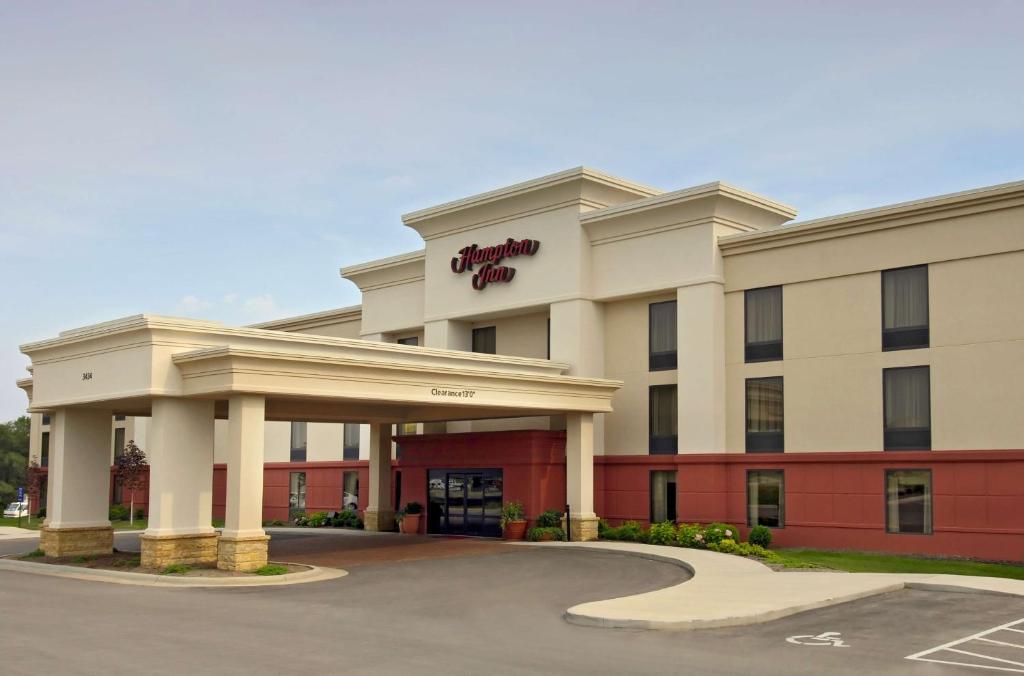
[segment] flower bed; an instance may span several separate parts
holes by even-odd
[[[628,521],[617,527],[610,526],[602,520],[599,524],[599,538],[603,540],[636,542],[657,545],[685,547],[758,558],[768,562],[779,561],[779,556],[767,548],[771,540],[771,531],[761,525],[751,530],[749,542],[741,542],[738,528],[726,523],[696,524],[683,523],[678,525],[671,522],[654,523],[648,529],[635,521]]]

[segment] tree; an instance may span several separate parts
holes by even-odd
[[[28,463],[30,419],[26,416],[22,416],[14,420],[0,424],[0,503],[7,504],[16,498],[18,487],[24,485]]]
[[[134,523],[134,491],[142,487],[148,467],[147,458],[143,450],[136,445],[131,439],[126,445],[123,451],[117,459],[116,466],[116,481],[125,489],[130,490],[130,507],[129,516],[130,524]]]

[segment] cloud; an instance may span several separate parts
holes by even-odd
[[[192,314],[205,311],[214,307],[214,303],[200,299],[199,297],[190,294],[182,297],[178,303],[178,312],[185,314]]]

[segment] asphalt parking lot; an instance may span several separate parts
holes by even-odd
[[[246,589],[156,589],[0,572],[0,664],[2,673],[315,674],[481,673],[656,674],[680,673],[893,674],[1023,673],[1024,623],[986,634],[979,633],[1024,619],[1024,601],[1001,596],[914,591],[902,591],[753,626],[681,633],[615,630],[570,625],[560,618],[565,608],[576,603],[649,590],[686,580],[686,573],[673,565],[604,552],[520,547],[491,547],[469,547],[462,556],[446,544],[438,556],[370,558],[352,566],[346,578],[302,585]],[[326,535],[278,537],[278,551],[330,550]],[[121,535],[117,546],[128,549],[133,537]],[[11,551],[14,544],[6,541],[0,551]]]

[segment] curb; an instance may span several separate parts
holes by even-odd
[[[47,576],[139,586],[173,588],[242,588],[291,585],[330,580],[347,576],[348,572],[342,569],[324,568],[302,564],[291,564],[307,566],[310,570],[278,576],[233,577],[217,578],[186,577],[82,568],[73,566],[30,562],[0,558],[0,570]]]

